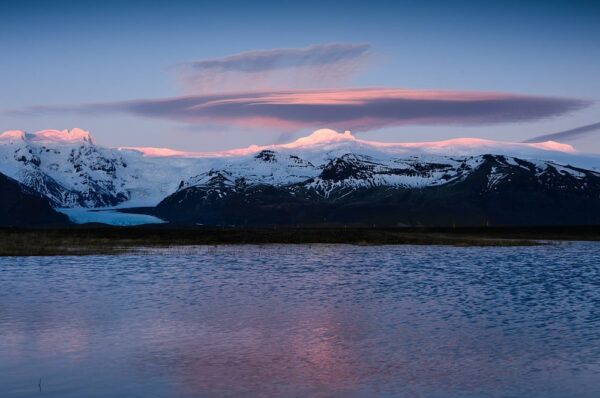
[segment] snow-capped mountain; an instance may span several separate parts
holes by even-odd
[[[55,205],[65,207],[80,206],[89,207],[112,206],[129,198],[120,175],[127,166],[126,161],[112,150],[103,148],[95,145],[89,133],[79,129],[68,131],[44,130],[31,135],[20,131],[9,131],[0,135],[0,171],[45,196]]]
[[[349,132],[339,133],[324,128],[287,144],[251,147],[220,152],[184,152],[159,148],[107,148],[96,144],[88,132],[78,129],[68,131],[46,130],[35,133],[10,131],[0,134],[0,171],[49,199],[55,207],[87,208],[155,206],[162,217],[182,222],[187,218],[204,223],[207,219],[183,209],[199,209],[208,214],[217,206],[238,206],[252,209],[241,197],[249,201],[258,200],[267,207],[297,201],[306,201],[299,208],[335,203],[360,200],[376,204],[384,193],[419,192],[435,188],[460,187],[477,176],[478,191],[481,195],[496,191],[511,191],[517,182],[527,180],[529,189],[581,195],[594,197],[599,174],[595,171],[600,162],[597,157],[578,154],[571,146],[554,142],[521,144],[477,139],[459,139],[437,142],[409,143],[385,143],[358,139]],[[241,214],[235,221],[248,218]]]
[[[181,179],[198,171],[203,160],[193,158],[175,158],[171,159],[146,157],[138,151],[108,148],[95,144],[90,134],[80,129],[69,130],[47,130],[31,133],[20,131],[7,131],[0,135],[0,171],[45,196],[57,207],[110,207],[124,204],[133,205],[152,205],[175,190]]]
[[[539,177],[552,168],[581,179],[580,169],[569,164],[580,162],[591,164],[594,160],[577,155],[571,146],[552,142],[531,144],[506,143],[475,139],[461,139],[430,143],[381,143],[356,139],[350,132],[338,133],[332,130],[324,129],[288,144],[259,147],[255,146],[247,149],[224,152],[210,163],[210,169],[182,181],[177,190],[182,190],[192,187],[208,187],[212,186],[233,187],[237,185],[267,185],[282,187],[301,185],[316,194],[331,199],[355,189],[383,186],[407,188],[419,188],[441,185],[461,180],[484,162],[484,154],[495,154],[509,165],[522,168],[526,158],[531,166],[530,172]]]
[[[159,203],[154,214],[171,222],[215,225],[314,225],[327,224],[397,226],[555,225],[600,224],[600,173],[550,162],[530,161],[499,155],[483,155],[460,158],[438,158],[437,162],[424,162],[419,159],[390,161],[387,165],[368,157],[345,155],[329,162],[320,168],[318,176],[299,182],[284,184],[275,184],[239,177],[230,172],[213,170],[185,184],[176,192]]]

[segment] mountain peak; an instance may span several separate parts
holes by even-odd
[[[70,130],[61,130],[49,129],[37,131],[38,132],[29,133],[19,130],[10,130],[0,133],[0,139],[5,140],[19,140],[23,141],[46,142],[66,143],[85,142],[93,144],[93,140],[91,135],[89,132],[79,128],[74,128]]]
[[[18,140],[25,140],[25,132],[20,130],[8,130],[1,133],[0,134],[0,139],[3,140],[13,140],[11,141]]]
[[[88,131],[78,128],[74,128],[70,130],[60,130],[50,129],[38,131],[34,133],[27,134],[27,138],[32,141],[55,142],[67,142],[71,143],[78,142],[83,142],[94,143],[91,135]]]
[[[341,142],[356,141],[356,138],[352,135],[350,131],[344,131],[342,134],[332,129],[323,128],[315,131],[311,134],[307,136],[298,139],[290,143],[285,145],[290,148],[305,147],[314,145],[336,143]]]

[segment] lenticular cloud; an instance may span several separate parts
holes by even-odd
[[[221,58],[209,59],[182,63],[172,68],[184,91],[189,93],[228,92],[240,90],[259,89],[320,87],[324,84],[330,87],[344,83],[362,69],[370,54],[371,48],[370,44],[338,43],[329,43],[300,48],[284,48],[249,51]]]
[[[533,121],[565,114],[588,106],[590,102],[578,99],[497,93],[395,89],[348,89],[344,90],[295,90],[183,96],[152,100],[139,100],[60,107],[32,107],[18,111],[27,114],[55,112],[108,113],[120,112],[139,116],[198,124],[207,123],[262,128],[272,128],[292,130],[325,126],[341,130],[347,129],[366,130],[395,125],[486,125],[490,124]]]
[[[324,125],[339,129],[359,129],[366,130],[386,126],[408,124],[420,125],[449,124],[465,125],[531,121],[564,114],[588,105],[587,101],[565,98],[528,96],[509,94],[411,90],[397,89],[353,89],[349,90],[308,90],[250,93],[209,96],[189,96],[155,100],[144,100],[113,104],[110,108],[142,116],[182,121],[194,123],[211,122],[258,127],[298,128],[315,127]]]

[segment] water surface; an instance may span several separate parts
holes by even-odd
[[[465,248],[434,246],[271,245],[182,248],[116,256],[0,258],[0,397],[367,397],[600,397],[600,243],[569,243],[539,247]]]

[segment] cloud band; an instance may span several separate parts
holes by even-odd
[[[550,141],[558,141],[562,142],[569,141],[573,139],[579,138],[592,132],[600,131],[600,122],[587,125],[576,128],[563,131],[551,134],[540,135],[522,142],[526,143],[530,143]]]
[[[348,89],[344,90],[296,90],[210,95],[193,95],[154,100],[137,100],[111,103],[93,104],[75,107],[37,107],[24,110],[29,113],[47,111],[107,112],[122,112],[145,117],[164,119],[197,124],[205,122],[253,127],[268,127],[293,129],[309,127],[323,127],[365,130],[394,125],[433,125],[437,124],[474,125],[533,121],[565,114],[591,105],[589,101],[569,98],[532,96],[514,94],[394,89]]]
[[[316,45],[303,48],[290,48],[250,51],[222,58],[197,61],[186,63],[179,65],[188,67],[200,72],[204,71],[225,72],[243,72],[247,73],[268,71],[293,67],[316,67],[335,64],[364,57],[370,49],[370,44],[355,44],[334,43]]]

